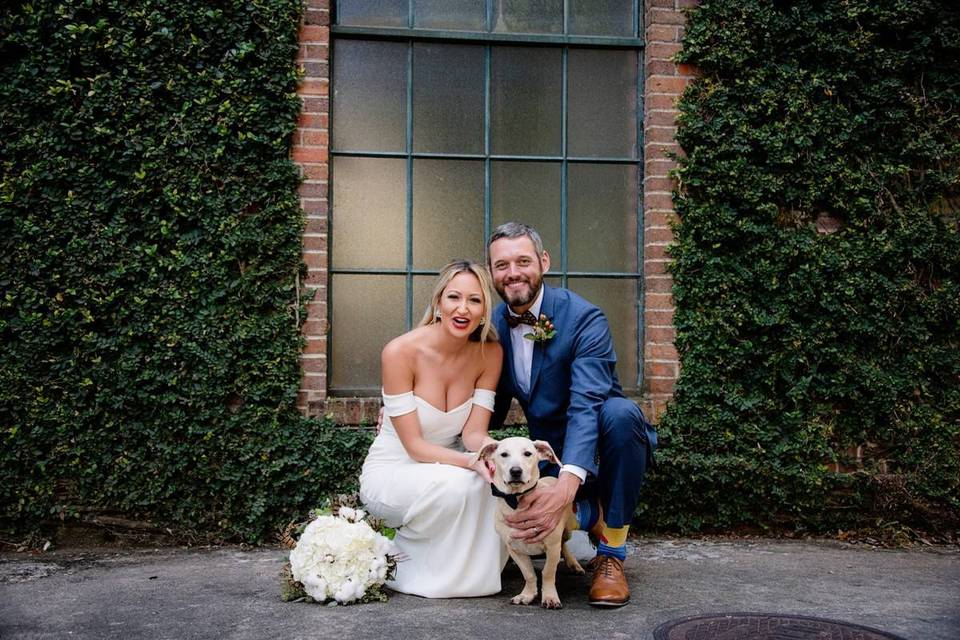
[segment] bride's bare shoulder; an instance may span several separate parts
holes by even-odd
[[[424,330],[427,327],[418,327],[393,339],[386,344],[382,351],[382,359],[386,361],[409,360],[414,359],[423,347]]]

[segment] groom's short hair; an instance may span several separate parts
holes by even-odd
[[[502,224],[495,228],[487,243],[487,259],[488,265],[490,260],[489,251],[490,245],[497,240],[505,238],[512,239],[527,236],[533,244],[537,256],[542,257],[544,251],[542,239],[539,233],[532,227],[524,223],[511,221]]]

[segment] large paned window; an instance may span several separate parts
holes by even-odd
[[[613,331],[621,380],[626,388],[636,390],[639,382],[642,220],[640,216],[642,60],[638,0],[338,0],[334,13],[332,56],[330,297],[331,323],[329,382],[331,394],[378,395],[380,382],[379,353],[385,342],[417,324],[428,302],[430,288],[440,268],[455,257],[483,261],[485,238],[501,222],[519,220],[537,227],[553,260],[548,282],[576,291],[605,310]]]

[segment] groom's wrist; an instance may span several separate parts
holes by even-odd
[[[564,493],[567,502],[572,503],[581,484],[580,478],[574,474],[564,469],[559,473],[557,485]]]

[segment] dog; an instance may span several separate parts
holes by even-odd
[[[548,609],[561,609],[562,605],[556,589],[555,581],[559,560],[562,556],[567,567],[576,574],[585,574],[584,570],[565,544],[571,533],[565,529],[566,517],[539,543],[529,543],[511,536],[515,530],[506,522],[505,516],[516,511],[518,497],[531,491],[538,486],[546,486],[556,483],[556,478],[540,477],[539,462],[544,459],[559,465],[557,457],[549,443],[521,437],[510,437],[499,442],[486,445],[476,456],[492,466],[494,495],[500,497],[495,519],[495,528],[506,546],[510,556],[519,567],[525,580],[524,589],[510,600],[514,604],[529,605],[537,596],[537,579],[531,556],[542,553],[546,556],[542,572],[542,587],[541,606]]]

